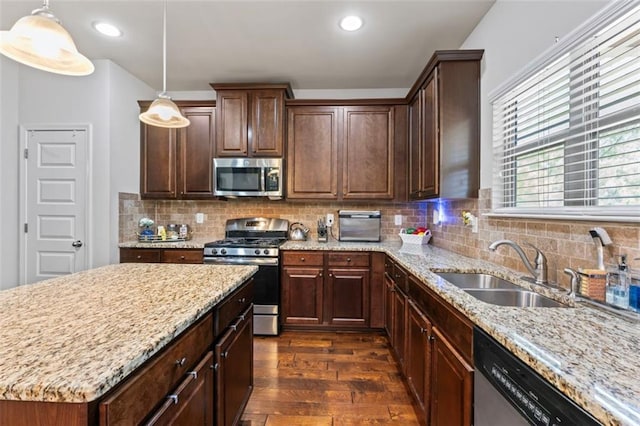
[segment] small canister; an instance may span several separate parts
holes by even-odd
[[[177,224],[168,224],[166,228],[167,235],[167,239],[178,239],[179,237],[179,225]]]
[[[179,238],[184,239],[188,239],[189,237],[189,225],[185,224],[181,224],[179,227]]]

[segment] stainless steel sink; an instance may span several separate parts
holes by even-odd
[[[520,287],[508,281],[491,275],[479,273],[436,273],[436,274],[452,284],[462,289],[521,289]]]
[[[494,289],[465,289],[464,291],[478,299],[487,303],[504,306],[521,307],[568,307],[568,306],[534,292],[522,289],[518,290]]]

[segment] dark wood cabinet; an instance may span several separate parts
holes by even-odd
[[[406,377],[409,388],[416,402],[416,409],[424,425],[429,417],[431,393],[431,342],[433,338],[431,334],[431,323],[417,307],[414,302],[409,301],[408,305],[407,322],[406,367]]]
[[[407,96],[409,103],[409,198],[415,200],[441,197],[454,198],[478,198],[480,172],[479,168],[480,142],[479,124],[480,120],[480,61],[484,52],[480,49],[467,51],[436,51]]]
[[[342,157],[343,161],[342,170],[342,198],[346,200],[353,199],[394,199],[394,108],[390,106],[348,106],[343,108],[343,120]]]
[[[373,199],[391,200],[405,191],[396,189],[396,173],[397,155],[404,162],[404,133],[396,131],[396,127],[407,126],[404,122],[406,107],[396,105],[324,105],[294,105],[288,107],[287,159],[288,169],[287,199],[298,199],[369,200]],[[406,180],[400,179],[399,184],[404,185]]]
[[[161,406],[144,425],[162,426],[166,425],[179,426],[210,426],[213,422],[214,409],[213,404],[213,353],[209,352],[193,370],[187,373],[186,377],[173,393],[169,395]]]
[[[284,325],[321,325],[323,318],[323,301],[324,287],[323,266],[309,267],[283,266],[281,282],[282,286],[282,320]]]
[[[288,108],[287,117],[288,132],[287,161],[287,192],[286,197],[290,199],[338,199],[338,143],[339,109],[331,106],[301,106]]]
[[[203,250],[199,249],[147,248],[120,248],[120,263],[174,263],[197,264],[203,263]]]
[[[394,353],[404,373],[405,365],[406,322],[407,306],[406,284],[407,274],[402,268],[389,258],[387,258],[385,276],[386,291],[385,302],[385,328]]]
[[[444,336],[436,326],[432,331],[433,338],[432,361],[432,391],[430,425],[435,426],[467,426],[472,424],[473,378],[473,367],[465,361],[456,349]]]
[[[215,109],[213,101],[176,101],[183,115],[191,121],[190,126],[180,129],[169,129],[152,126],[141,123],[140,186],[141,197],[145,199],[206,199],[213,198],[212,174],[214,148],[215,124]],[[151,102],[139,100],[140,110],[146,110]]]
[[[238,424],[244,408],[249,400],[253,387],[253,309],[250,305],[226,331],[215,346],[216,411],[216,426],[229,426]]]
[[[372,299],[377,303],[381,302],[381,295],[371,296],[371,253],[338,251],[334,252],[291,251],[283,252],[281,281],[282,287],[282,321],[284,326],[333,329],[348,328],[370,328],[371,304]]]
[[[351,268],[329,268],[326,282],[327,286],[327,302],[326,306],[327,318],[326,320],[330,326],[346,326],[367,327],[369,324],[369,305],[370,297],[369,293],[370,281],[369,277],[370,273],[369,269]]]
[[[284,132],[285,98],[292,98],[293,94],[288,84],[210,84],[216,91],[217,97],[216,106],[217,123],[216,132],[216,157],[282,157],[284,153]]]

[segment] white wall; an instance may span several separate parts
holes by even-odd
[[[482,65],[481,90],[481,188],[490,188],[492,183],[492,110],[488,98],[488,94],[554,44],[556,36],[562,38],[606,5],[608,1],[510,1],[498,0],[486,14],[462,45],[460,49],[485,49]]]
[[[91,225],[86,247],[88,251],[89,267],[96,267],[116,261],[115,249],[118,239],[117,215],[118,211],[117,192],[138,189],[139,151],[139,136],[137,99],[152,98],[155,92],[108,60],[95,60],[96,71],[87,77],[71,77],[48,73],[15,63],[2,56],[2,83],[2,104],[1,117],[2,129],[0,145],[2,171],[0,185],[0,198],[2,202],[3,237],[0,241],[0,258],[3,266],[0,272],[0,287],[8,288],[19,284],[18,256],[17,245],[22,236],[19,231],[21,220],[18,216],[19,143],[17,126],[35,124],[90,124],[92,139],[90,156],[91,170],[91,196],[89,216]],[[119,168],[117,163],[126,162],[127,168]]]

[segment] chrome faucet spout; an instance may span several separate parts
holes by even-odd
[[[500,245],[507,245],[513,248],[520,257],[528,271],[529,271],[535,280],[535,284],[548,285],[547,270],[547,259],[541,251],[530,243],[524,243],[536,251],[536,255],[534,260],[534,264],[532,264],[520,246],[516,243],[510,240],[497,240],[489,245],[489,251],[495,251]]]

